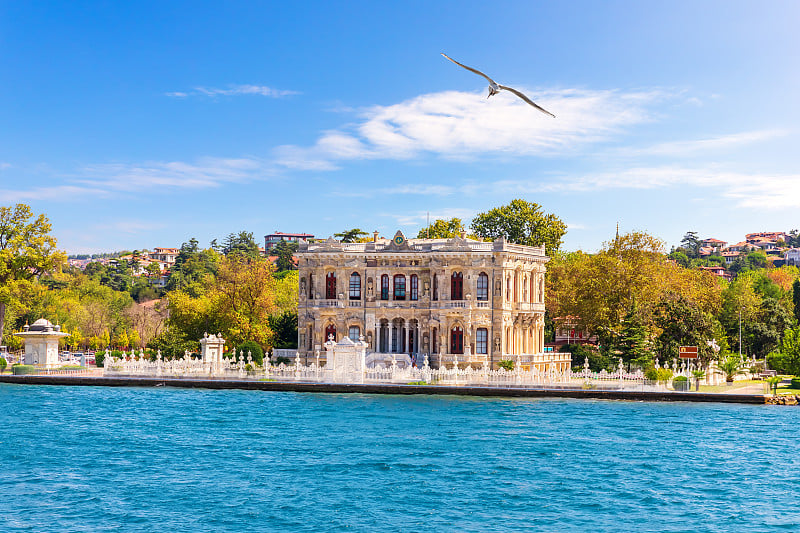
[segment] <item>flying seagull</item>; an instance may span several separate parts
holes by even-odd
[[[521,92],[510,87],[498,84],[488,76],[476,69],[467,66],[456,61],[445,54],[441,53],[444,57],[459,66],[483,77],[489,82],[489,94],[487,98],[499,93],[502,90],[506,90],[514,94],[535,108],[542,112],[555,118],[553,114],[538,105]]]

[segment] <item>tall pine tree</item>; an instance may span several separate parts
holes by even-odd
[[[795,280],[792,285],[793,295],[793,309],[795,318],[800,322],[800,280]]]
[[[652,356],[647,347],[647,331],[645,326],[639,315],[636,305],[634,301],[624,319],[623,320],[618,348],[624,361],[637,363],[643,366],[650,363]]]

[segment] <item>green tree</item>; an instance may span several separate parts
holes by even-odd
[[[252,232],[240,231],[238,234],[234,233],[229,234],[224,240],[222,251],[225,256],[238,254],[251,259],[258,259],[260,255],[258,246],[255,242]]]
[[[654,324],[661,332],[656,339],[656,352],[662,360],[671,359],[678,356],[679,346],[698,346],[700,360],[709,361],[714,354],[707,343],[714,338],[714,317],[709,313],[703,311],[694,303],[679,295],[668,293],[658,306],[654,315]]]
[[[705,376],[705,370],[702,369],[692,370],[692,374],[695,380],[695,391],[699,391],[700,384],[700,380],[702,380]]]
[[[196,239],[192,238],[188,243],[183,243],[166,283],[165,289],[168,291],[181,290],[193,296],[199,296],[206,279],[216,273],[221,256],[212,249],[200,250]]]
[[[617,368],[617,360],[610,356],[601,354],[595,350],[588,346],[580,344],[565,344],[558,351],[571,354],[571,366],[582,370],[586,359],[588,359],[589,365],[589,369],[593,372],[598,372],[605,370],[609,372],[614,372]]]
[[[352,243],[359,242],[369,234],[359,228],[353,228],[355,229],[346,230],[342,232],[338,233],[334,233],[334,237],[338,238],[342,243]]]
[[[729,268],[730,271],[738,275],[738,274],[768,267],[768,261],[765,252],[758,250],[757,251],[753,251],[743,256],[741,255],[736,258]]]
[[[800,322],[800,280],[795,280],[792,285],[793,314],[796,320]]]
[[[546,254],[550,255],[558,250],[562,243],[562,239],[568,227],[561,219],[554,215],[544,213],[540,205],[520,199],[515,199],[505,206],[494,208],[487,212],[478,214],[472,221],[471,228],[474,233],[481,238],[493,240],[502,237],[512,243],[532,246],[545,245]]]
[[[269,320],[269,324],[274,333],[273,344],[273,348],[297,348],[298,332],[298,316],[296,311],[289,310],[276,314],[270,315]]]
[[[726,382],[733,382],[735,376],[741,372],[742,362],[738,355],[734,354],[730,354],[721,359],[719,366],[720,370],[726,375]]]
[[[787,237],[786,242],[787,246],[796,247],[800,246],[800,235],[797,229],[792,229]]]
[[[679,265],[685,268],[689,267],[689,259],[685,252],[679,250],[675,250],[669,254],[668,258],[675,261]]]
[[[691,259],[699,257],[700,241],[697,236],[697,232],[693,231],[688,231],[684,236],[681,241],[682,248],[686,251],[686,255]]]
[[[257,343],[253,341],[246,341],[235,347],[233,351],[225,355],[229,357],[235,355],[237,362],[239,356],[243,353],[244,361],[247,362],[248,353],[252,356],[254,364],[263,365],[264,357],[264,352],[261,346]]]
[[[132,329],[128,335],[128,338],[131,348],[141,348],[141,342],[139,334],[135,329]]]
[[[196,340],[188,338],[186,334],[176,328],[169,328],[153,338],[148,342],[147,347],[155,351],[160,351],[163,358],[169,360],[182,358],[186,351],[194,353],[199,352],[199,338]]]
[[[34,217],[29,205],[17,204],[13,207],[0,207],[0,345],[3,339],[7,307],[18,303],[14,297],[17,283],[30,283],[42,274],[59,268],[65,261],[65,255],[56,249],[56,239],[50,235],[51,226],[44,214]]]
[[[737,351],[739,346],[738,339],[740,320],[742,325],[743,338],[743,351],[746,351],[744,347],[747,343],[747,325],[757,322],[761,307],[762,299],[753,287],[753,273],[746,272],[741,274],[722,291],[723,304],[718,316],[731,342],[732,349]]]
[[[130,342],[126,331],[127,330],[123,329],[115,336],[114,341],[115,345],[120,348],[125,349],[129,348]]]
[[[635,301],[624,319],[622,324],[621,333],[618,345],[623,361],[628,362],[634,362],[642,366],[651,363],[652,355],[647,348],[647,330],[638,312]]]
[[[442,239],[451,238],[458,236],[464,226],[460,218],[453,218],[449,219],[437,219],[427,227],[420,230],[417,235],[418,240],[427,238],[436,239]]]
[[[754,320],[747,322],[743,325],[743,343],[749,347],[748,352],[759,358],[764,357],[779,345],[785,331],[792,326],[793,317],[786,305],[774,298],[768,297],[763,300]]]
[[[132,297],[139,303],[145,302],[159,298],[159,291],[144,279],[137,279],[129,291]]]
[[[151,279],[158,280],[161,276],[161,269],[159,263],[155,262],[151,262],[145,268],[145,272],[147,277]]]
[[[182,290],[171,291],[166,296],[169,302],[169,316],[168,323],[171,334],[179,343],[189,340],[196,342],[207,332],[221,333],[233,346],[250,339],[265,348],[269,347],[273,334],[269,326],[269,316],[277,311],[275,303],[276,293],[276,281],[272,272],[272,267],[266,260],[250,261],[240,254],[233,254],[220,260],[216,275],[208,275],[196,286],[193,294]]]
[[[270,251],[271,255],[278,256],[275,265],[278,272],[283,272],[293,270],[297,270],[297,266],[295,262],[295,254],[298,249],[298,243],[281,240]]]

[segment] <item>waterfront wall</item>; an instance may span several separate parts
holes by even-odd
[[[429,385],[306,383],[300,382],[277,382],[245,380],[188,379],[174,378],[104,377],[33,376],[1,375],[0,383],[49,385],[130,387],[150,387],[163,386],[184,388],[231,389],[318,393],[329,393],[458,395],[492,397],[548,397],[645,401],[675,401],[762,404],[766,403],[766,397],[761,395],[721,394],[641,391],[564,389],[552,388],[451,386]]]

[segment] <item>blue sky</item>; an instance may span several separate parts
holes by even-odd
[[[799,140],[800,48],[800,2],[709,2],[242,2],[0,2],[0,7],[0,206],[23,202],[48,215],[61,248],[73,253],[179,245],[195,236],[202,244],[240,230],[252,231],[259,240],[272,231],[307,232],[323,237],[354,227],[391,236],[398,228],[412,236],[430,218],[458,216],[464,219],[519,197],[538,203],[570,224],[564,248],[594,251],[616,231],[645,230],[675,245],[688,229],[734,243],[747,232],[800,228]],[[558,117],[552,120],[505,91],[487,101],[485,81],[442,58],[442,52],[524,92]]]

